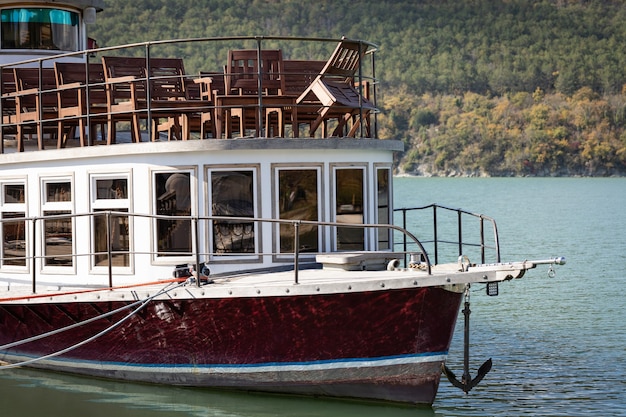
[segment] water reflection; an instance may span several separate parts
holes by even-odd
[[[110,416],[122,417],[129,416],[138,417],[159,415],[176,416],[230,416],[234,417],[283,416],[320,417],[324,416],[359,417],[427,417],[442,416],[428,407],[418,408],[324,399],[231,392],[204,389],[176,388],[100,380],[26,369],[0,371],[0,392],[11,401],[3,401],[3,417],[22,417],[40,415],[45,412],[46,417],[60,417],[87,416],[91,417]]]

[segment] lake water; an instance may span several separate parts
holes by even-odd
[[[395,180],[396,206],[422,206],[433,202],[489,215],[498,221],[503,261],[549,258],[555,256],[566,256],[568,265],[556,268],[556,277],[549,279],[547,265],[530,271],[521,279],[501,284],[499,297],[489,297],[476,288],[471,294],[471,372],[473,377],[483,360],[493,358],[493,369],[468,396],[442,379],[438,397],[432,408],[409,408],[353,402],[150,386],[96,380],[21,369],[0,372],[1,411],[3,417],[152,416],[342,416],[376,417],[413,416],[626,416],[626,306],[623,291],[626,280],[626,179],[548,178],[481,179],[457,178],[399,178]],[[460,318],[447,365],[458,375],[462,375],[463,351],[462,324]]]

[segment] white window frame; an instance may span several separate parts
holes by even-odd
[[[252,187],[253,215],[252,219],[260,217],[260,211],[261,203],[259,199],[260,193],[259,177],[260,165],[248,165],[232,164],[230,165],[213,165],[205,167],[205,175],[207,188],[206,192],[208,217],[213,215],[212,209],[213,205],[212,196],[212,173],[219,172],[231,172],[243,171],[252,173]],[[213,221],[208,221],[206,228],[207,241],[206,243],[209,254],[208,258],[211,262],[228,263],[251,262],[258,262],[261,258],[263,251],[262,244],[263,240],[261,235],[262,233],[263,225],[258,222],[254,222],[254,252],[249,254],[236,255],[228,254],[217,254],[213,253],[213,245],[214,241],[213,230]]]
[[[150,182],[151,209],[154,216],[158,214],[157,202],[158,196],[155,189],[156,183],[156,175],[161,174],[174,174],[178,173],[189,174],[190,180],[190,206],[191,211],[190,216],[197,216],[197,200],[197,189],[198,185],[197,170],[196,166],[174,166],[166,168],[151,169],[149,174]],[[195,262],[196,260],[194,255],[198,250],[196,243],[196,239],[193,238],[193,220],[191,223],[191,232],[192,234],[190,255],[182,255],[178,256],[172,255],[160,255],[158,245],[158,231],[157,220],[155,217],[151,223],[151,244],[152,262],[156,265],[176,265],[186,263]]]
[[[323,198],[324,194],[323,183],[323,166],[319,164],[297,165],[289,164],[276,164],[272,166],[273,180],[273,189],[272,194],[274,211],[273,215],[275,219],[280,219],[280,201],[281,197],[279,193],[279,179],[281,171],[298,171],[307,170],[316,171],[317,175],[317,221],[323,221],[323,207],[324,203]],[[273,246],[275,254],[275,260],[293,261],[293,255],[280,252],[280,224],[276,224],[273,230]],[[318,225],[318,252],[324,252],[324,245],[325,227]],[[315,253],[308,253],[304,252],[299,254],[301,258],[315,258]]]
[[[90,203],[90,211],[93,213],[99,210],[124,211],[125,209],[128,214],[129,238],[129,266],[116,266],[112,265],[112,269],[119,273],[132,273],[134,268],[134,244],[133,246],[134,238],[133,230],[134,218],[130,215],[132,212],[132,198],[133,193],[132,186],[132,173],[127,171],[113,173],[93,173],[89,174]],[[97,182],[101,180],[127,180],[127,198],[123,199],[97,199]],[[90,267],[91,272],[104,274],[108,273],[109,266],[95,266],[95,230],[94,217],[90,217],[90,227],[92,232],[90,235]]]
[[[73,175],[61,175],[57,176],[52,176],[40,177],[40,214],[42,218],[41,222],[39,226],[41,228],[40,241],[41,248],[40,253],[45,256],[46,243],[45,238],[45,230],[44,226],[46,218],[45,213],[52,211],[68,211],[70,216],[75,214],[75,179]],[[76,220],[73,216],[71,219],[71,233],[72,237],[71,252],[71,256],[72,262],[70,266],[66,266],[46,265],[46,258],[42,258],[40,267],[42,272],[47,273],[76,273],[78,260],[76,256]],[[46,196],[47,184],[52,183],[62,183],[66,182],[70,184],[70,201],[54,202],[46,202]]]
[[[336,181],[337,177],[337,172],[343,170],[361,170],[363,181],[362,187],[363,199],[363,220],[362,218],[363,224],[367,224],[369,219],[369,200],[368,193],[369,189],[368,182],[368,165],[365,163],[361,164],[332,164],[330,170],[331,180],[330,178],[331,190],[331,199],[330,203],[331,217],[331,222],[337,222],[337,209],[336,205],[337,197]],[[363,228],[363,239],[364,241],[363,250],[367,251],[372,249],[370,244],[371,239],[369,238],[370,234],[367,228]],[[339,251],[338,247],[337,230],[338,226],[332,227],[331,241],[331,245],[334,251]],[[352,250],[345,250],[346,252],[350,252]]]
[[[394,220],[393,203],[393,177],[392,166],[389,164],[375,164],[374,169],[374,190],[373,188],[374,196],[374,215],[376,224],[387,224],[385,223],[393,224]],[[378,174],[382,170],[386,170],[388,173],[388,202],[387,206],[389,219],[387,219],[388,221],[381,222],[379,215]],[[389,229],[388,232],[389,236],[388,237],[389,248],[385,249],[380,249],[380,243],[378,230],[375,230],[375,242],[377,250],[385,250],[394,251],[393,235],[394,236],[393,230]]]
[[[0,219],[4,218],[4,213],[23,213],[24,218],[28,217],[28,197],[27,178],[20,178],[0,179]],[[31,255],[32,241],[30,233],[31,227],[31,222],[25,220],[25,256],[26,258],[24,266],[4,264],[4,246],[0,252],[2,259],[0,263],[0,270],[5,271],[29,273],[32,264]],[[6,201],[5,186],[10,186],[12,185],[20,185],[24,187],[24,203],[15,203]],[[0,226],[0,236],[4,239],[4,222]]]

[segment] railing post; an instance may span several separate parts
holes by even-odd
[[[404,262],[404,266],[407,267],[407,253],[408,247],[407,236],[404,232],[403,235],[403,244]],[[403,220],[402,221],[402,225],[403,229],[407,230],[406,220],[407,210],[403,208],[402,211],[402,216]]]
[[[458,247],[459,251],[458,254],[459,256],[463,255],[462,231],[462,214],[461,210],[457,210],[458,224]]]
[[[31,273],[32,277],[32,293],[35,294],[36,292],[36,268],[37,264],[36,259],[37,261],[36,250],[36,228],[37,218],[33,218],[32,227],[32,240],[31,244],[32,248],[32,263],[31,267],[32,269]],[[45,246],[45,241],[44,244]]]
[[[264,124],[262,97],[263,97],[262,70],[262,43],[261,38],[257,38],[257,71],[258,97],[257,116],[259,132],[260,137],[266,127]],[[266,131],[264,137],[268,137],[267,132]],[[245,136],[243,132],[241,132],[241,136]],[[245,108],[244,111],[245,114]],[[244,127],[245,130],[245,124]]]
[[[486,262],[485,257],[485,246],[484,225],[484,220],[482,216],[479,218],[480,228],[481,258],[481,263],[485,263]]]
[[[90,68],[89,54],[86,54],[85,61],[85,89],[86,123],[85,122],[87,131],[82,133],[87,135],[87,143],[81,143],[81,146],[90,146],[94,144],[94,140],[91,134],[91,121],[90,90],[91,86],[90,79]],[[79,92],[80,95],[80,89]]]
[[[43,135],[44,137],[43,128],[43,91],[42,93],[43,85],[43,61],[39,60],[39,79],[38,98],[39,102],[38,111],[38,119],[37,123],[38,137],[38,149],[43,151],[44,146],[44,142]]]
[[[438,230],[437,209],[437,205],[433,205],[433,234],[434,246],[435,260],[435,264],[439,264],[438,257]]]
[[[111,212],[107,210],[106,214],[107,234],[106,233],[107,245],[108,269],[109,288],[113,288],[112,267],[112,241],[111,237],[112,235],[112,231]]]
[[[197,217],[193,217],[193,223],[194,227],[193,227],[195,251],[195,268],[197,277],[196,278],[196,286],[199,287],[201,286],[200,279],[201,272],[200,263],[199,240],[199,221]]]
[[[294,224],[294,274],[295,284],[299,284],[299,239],[300,221],[296,221],[292,224]]]
[[[373,104],[376,109],[377,107],[377,81],[376,77],[375,56],[374,51],[371,55],[372,77],[372,92]],[[373,110],[373,119],[374,123],[373,130],[370,131],[370,138],[378,138],[377,127],[377,116],[378,112]]]
[[[494,243],[496,250],[496,262],[499,263],[501,262],[500,248],[499,241],[498,233],[497,229],[497,225],[494,220],[492,220],[492,224],[495,242]]]
[[[152,129],[151,106],[151,101],[150,70],[150,45],[148,42],[146,45],[146,75],[145,86],[146,92],[147,120],[146,124],[148,135],[148,141],[152,141],[153,127]],[[139,137],[136,141],[141,142],[141,137]],[[141,136],[141,131],[141,130],[137,133]]]
[[[364,138],[364,131],[363,108],[363,85],[362,62],[362,58],[366,55],[362,52],[363,44],[362,42],[359,42],[359,49],[358,56],[359,56],[358,63],[358,75],[359,97],[359,108],[360,138]]]

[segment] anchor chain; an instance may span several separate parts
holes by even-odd
[[[470,324],[470,316],[471,312],[470,305],[470,285],[469,283],[465,285],[464,303],[464,307],[462,311],[464,315],[464,360],[463,375],[460,381],[457,378],[453,372],[444,364],[443,367],[443,372],[451,383],[456,387],[462,389],[466,394],[480,382],[491,369],[492,365],[492,359],[490,358],[482,364],[478,370],[476,377],[472,379],[469,370],[469,364]]]

